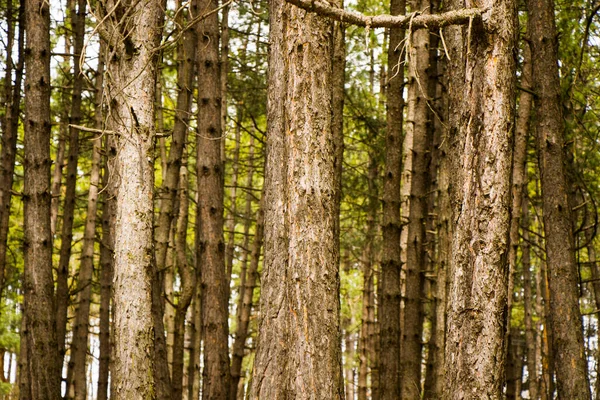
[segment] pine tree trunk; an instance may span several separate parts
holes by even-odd
[[[59,349],[59,361],[61,365],[65,354],[65,339],[67,328],[67,313],[70,300],[69,286],[68,282],[70,259],[72,250],[74,214],[75,210],[77,176],[79,152],[79,130],[72,125],[80,125],[82,115],[81,110],[83,85],[85,77],[80,68],[79,56],[83,51],[85,32],[86,0],[77,0],[77,12],[75,8],[75,2],[71,2],[70,14],[73,31],[74,56],[73,77],[73,88],[71,98],[71,104],[69,116],[69,144],[67,158],[65,197],[61,231],[61,243],[57,277],[56,315],[57,319],[57,337]],[[71,383],[67,380],[67,386]]]
[[[25,335],[22,339],[21,348],[26,347],[27,355],[27,375],[28,388],[23,388],[21,398],[29,393],[32,399],[53,400],[60,398],[60,369],[56,330],[54,287],[52,267],[52,239],[50,229],[50,93],[50,16],[49,3],[42,0],[26,0],[25,7],[27,33],[25,53],[25,66],[27,73],[25,79],[24,161],[24,185],[23,192],[24,214],[24,307],[23,316],[26,321]]]
[[[238,327],[233,347],[232,374],[232,390],[230,399],[235,400],[237,397],[238,385],[240,381],[245,345],[247,340],[250,317],[253,305],[253,295],[258,276],[258,268],[264,232],[264,217],[261,205],[258,211],[255,235],[252,250],[250,264],[244,282],[243,296],[238,307],[239,311],[238,316]],[[234,382],[236,385],[235,390],[233,386]]]
[[[492,399],[501,398],[504,379],[507,290],[508,269],[506,263],[508,244],[512,150],[510,146],[514,117],[515,61],[513,53],[517,35],[516,1],[512,0],[493,1],[485,0],[477,4],[488,9],[489,16],[485,21],[473,22],[468,33],[466,73],[462,88],[462,101],[451,103],[451,112],[460,113],[459,123],[450,125],[464,140],[463,167],[460,185],[457,189],[460,194],[461,208],[453,235],[451,278],[448,306],[448,324],[447,328],[445,398],[450,399],[471,397],[476,392],[478,398]]]
[[[5,116],[2,122],[2,131],[0,161],[0,296],[6,280],[6,260],[10,213],[17,145],[19,119],[20,115],[21,90],[24,66],[25,20],[24,3],[19,6],[17,23],[19,35],[17,45],[18,60],[14,68],[15,80],[12,82],[13,61],[9,58],[6,66],[5,87]],[[7,0],[10,7],[6,9],[8,17],[7,26],[9,30],[7,37],[8,45],[7,54],[12,54],[14,25],[12,21],[12,0]]]
[[[567,176],[564,165],[564,124],[560,99],[560,87],[557,56],[557,37],[553,2],[548,0],[528,0],[529,20],[528,30],[531,38],[531,48],[533,64],[534,90],[536,94],[536,119],[537,149],[539,154],[543,204],[544,226],[548,267],[548,286],[550,293],[550,312],[547,316],[552,333],[558,396],[567,399],[591,399],[583,340],[582,323],[579,306],[578,271],[576,261],[571,209],[569,205]]]
[[[181,167],[180,187],[179,216],[177,223],[177,228],[175,246],[175,250],[177,257],[177,264],[181,280],[181,292],[177,306],[175,316],[175,331],[173,347],[172,380],[172,400],[181,400],[183,393],[184,349],[185,319],[188,308],[195,293],[196,287],[196,276],[195,272],[189,264],[187,258],[187,234],[189,202],[188,193],[187,161]]]
[[[110,59],[107,90],[111,113],[109,122],[111,130],[120,133],[117,137],[116,172],[118,184],[115,236],[115,256],[113,288],[115,313],[113,321],[115,350],[111,377],[117,398],[163,398],[161,385],[156,376],[157,368],[155,364],[155,336],[161,334],[154,331],[152,304],[152,283],[154,275],[153,254],[153,184],[154,180],[153,153],[155,134],[154,105],[158,56],[155,50],[160,42],[163,16],[162,2],[158,0],[145,0],[129,7],[108,0],[100,5],[106,11],[116,9],[104,18],[104,26],[108,31],[105,39],[118,55]],[[121,29],[128,27],[127,33]]]
[[[392,28],[390,32],[388,52],[388,81],[386,86],[387,102],[387,117],[385,161],[382,200],[383,211],[382,220],[382,232],[383,236],[380,284],[380,292],[378,312],[380,316],[380,348],[384,350],[380,356],[380,400],[394,400],[400,398],[400,350],[401,328],[400,320],[401,290],[400,283],[401,257],[400,238],[401,234],[400,211],[400,183],[402,167],[402,147],[403,139],[402,128],[404,102],[402,93],[404,82],[404,68],[400,58],[401,54],[400,44],[404,37],[404,29]],[[390,0],[390,14],[396,15],[405,13],[405,0]]]
[[[424,283],[423,274],[426,268],[425,229],[425,221],[427,217],[427,196],[430,186],[428,169],[430,164],[432,133],[429,122],[428,88],[429,48],[429,30],[423,29],[411,33],[410,40],[412,46],[409,50],[409,73],[407,138],[411,139],[409,146],[412,160],[410,171],[410,201],[408,205],[408,217],[406,259],[406,274],[404,304],[404,326],[401,365],[402,376],[401,393],[404,398],[419,398],[421,394],[421,366],[422,350],[423,306],[421,299],[424,291]],[[411,5],[412,10],[428,13],[430,5],[428,0],[414,0]]]
[[[241,377],[242,361],[244,356],[245,344],[248,328],[250,313],[245,313],[244,306],[246,295],[247,268],[249,249],[250,227],[252,220],[251,216],[252,212],[252,194],[247,192],[244,216],[245,220],[244,225],[244,242],[242,246],[242,254],[240,262],[240,280],[236,320],[237,318],[237,329],[232,352],[232,357],[231,374],[232,378],[230,392],[230,399],[233,400],[237,399],[237,392]],[[253,187],[254,163],[254,137],[251,137],[249,145],[248,166],[248,174],[246,182],[246,186],[248,190]],[[252,293],[250,293],[250,301],[252,301]],[[257,225],[257,233],[259,228]],[[259,238],[255,236],[255,240]]]
[[[201,294],[200,287],[197,287],[196,293],[192,301],[192,321],[189,323],[188,328],[190,332],[190,344],[188,370],[188,400],[198,400],[200,391],[200,361],[201,339]],[[197,274],[197,282],[200,282],[200,276]],[[196,269],[198,273],[198,266]]]
[[[213,13],[197,25],[198,67],[198,86],[199,90],[198,107],[197,160],[198,203],[197,258],[201,271],[202,325],[202,336],[204,342],[202,392],[202,399],[227,400],[230,386],[230,376],[228,346],[228,318],[227,279],[225,271],[225,246],[223,234],[223,166],[221,155],[222,128],[221,123],[221,93],[219,47],[219,26],[217,13]],[[217,0],[201,0],[199,4],[199,10],[215,10],[218,6]]]
[[[116,215],[115,182],[110,178],[112,165],[105,158],[103,176],[103,197],[102,218],[102,236],[100,250],[100,299],[99,322],[99,349],[100,355],[99,359],[98,380],[97,400],[108,400],[109,370],[113,353],[110,337],[111,326],[110,322],[111,316],[112,283],[114,266],[114,236]],[[105,152],[109,158],[115,156],[114,140],[108,137],[105,141]]]
[[[333,41],[333,23],[327,20],[276,0],[270,1],[270,51],[268,106],[267,164],[265,182],[265,254],[261,287],[261,315],[251,394],[253,399],[284,399],[293,396],[297,399],[344,399],[339,323],[339,243],[336,237],[338,188],[336,182],[335,140],[332,127],[333,101],[332,71]]]

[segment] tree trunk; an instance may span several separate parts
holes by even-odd
[[[470,398],[476,392],[478,398],[489,399],[501,398],[505,363],[505,341],[507,314],[507,259],[508,245],[512,149],[510,147],[514,116],[515,62],[513,51],[516,44],[517,9],[515,0],[490,1],[485,0],[476,3],[487,10],[489,16],[483,21],[470,23],[468,35],[466,71],[461,103],[451,102],[451,112],[461,113],[456,125],[450,125],[465,141],[461,187],[457,187],[461,201],[461,213],[457,215],[456,229],[453,235],[451,278],[447,327],[445,399]]]
[[[24,308],[23,315],[26,321],[25,335],[22,339],[21,347],[27,347],[27,379],[29,386],[20,395],[24,396],[28,391],[32,398],[42,400],[52,400],[60,398],[60,368],[56,332],[54,285],[52,271],[52,239],[50,229],[50,93],[50,16],[49,3],[42,0],[26,0],[25,7],[27,33],[25,55],[26,76],[25,81],[24,160],[24,185],[23,192],[24,214]]]
[[[201,339],[201,288],[197,287],[195,296],[192,301],[192,319],[188,326],[190,333],[190,344],[188,370],[188,400],[198,400],[200,391],[200,361]],[[199,273],[196,278],[198,283],[200,280]],[[197,264],[196,270],[198,274],[199,267]]]
[[[180,186],[179,215],[175,243],[175,250],[177,257],[177,265],[179,270],[181,281],[181,292],[177,306],[175,316],[175,330],[173,350],[172,377],[172,400],[181,400],[183,393],[184,349],[185,318],[189,306],[196,290],[196,276],[195,272],[188,262],[187,257],[187,235],[189,202],[188,193],[187,162],[184,162],[181,168]]]
[[[12,83],[12,61],[10,56],[6,66],[5,87],[6,93],[5,116],[3,120],[2,131],[0,161],[0,296],[6,282],[6,259],[12,192],[16,156],[21,97],[21,90],[24,66],[25,22],[25,15],[24,4],[21,2],[18,13],[18,29],[19,35],[17,44],[18,60],[14,68],[15,79]],[[12,0],[7,0],[11,7],[7,11],[10,19],[7,21],[8,29],[14,31],[14,25],[12,21]],[[12,54],[13,34],[9,33],[7,38],[10,49],[7,54]]]
[[[162,2],[158,0],[144,0],[129,7],[107,0],[99,5],[103,12],[114,11],[104,16],[105,39],[118,55],[110,59],[107,87],[107,94],[111,105],[110,128],[117,133],[116,177],[118,184],[115,237],[115,256],[113,288],[114,292],[114,359],[111,378],[116,392],[111,395],[125,399],[136,398],[153,399],[162,396],[160,382],[157,382],[155,360],[155,336],[161,334],[154,331],[152,307],[152,283],[154,275],[152,234],[153,228],[153,193],[154,171],[152,163],[154,159],[153,151],[155,135],[154,106],[158,55],[156,49],[160,42],[163,16]]]
[[[230,386],[230,376],[228,346],[228,318],[227,279],[225,271],[225,245],[223,235],[223,166],[221,158],[222,127],[221,122],[221,95],[219,45],[219,25],[217,13],[213,13],[197,25],[198,67],[198,85],[199,91],[198,108],[197,159],[198,194],[197,229],[197,259],[201,269],[202,323],[202,335],[204,343],[202,393],[203,399],[227,400]],[[217,0],[200,0],[198,10],[215,10],[218,6]]]
[[[401,295],[400,288],[401,255],[400,240],[401,233],[400,212],[400,183],[402,167],[402,145],[403,141],[402,128],[404,102],[402,93],[404,84],[404,68],[401,58],[401,42],[404,38],[404,29],[391,28],[388,51],[388,79],[386,91],[387,97],[387,120],[385,160],[382,201],[383,212],[382,219],[382,231],[383,235],[379,301],[380,345],[381,350],[379,370],[380,374],[380,400],[394,400],[400,398],[400,340],[401,336],[400,323],[400,313]],[[389,12],[393,15],[405,14],[405,0],[391,0]]]
[[[232,352],[232,357],[231,374],[232,378],[230,392],[230,399],[233,400],[237,399],[237,393],[241,375],[242,363],[245,347],[245,343],[247,335],[250,312],[245,313],[244,304],[246,297],[247,264],[249,251],[250,226],[252,221],[251,215],[252,209],[252,194],[247,193],[244,217],[244,242],[242,248],[242,256],[240,262],[240,279],[237,309],[237,330]],[[254,137],[251,137],[249,146],[248,167],[248,174],[246,184],[246,188],[252,188],[253,184],[254,166]],[[250,304],[252,301],[252,293],[250,293]],[[237,140],[241,139],[238,135]],[[259,227],[257,225],[257,234]],[[255,236],[255,240],[259,238]]]
[[[116,217],[115,185],[114,178],[111,179],[112,167],[106,158],[103,174],[103,197],[102,220],[102,236],[100,250],[100,276],[99,347],[100,357],[99,362],[98,381],[97,400],[108,400],[109,371],[112,355],[112,349],[110,337],[111,300],[114,263],[114,237]],[[112,138],[108,137],[105,141],[105,152],[109,158],[117,155]]]
[[[548,268],[548,286],[550,293],[550,312],[547,316],[552,333],[558,396],[565,399],[590,399],[591,395],[587,375],[587,367],[584,348],[581,316],[579,306],[578,271],[576,261],[571,209],[569,205],[567,179],[564,163],[564,124],[560,99],[560,87],[557,56],[557,35],[554,17],[554,5],[552,0],[528,0],[529,20],[528,30],[531,38],[531,48],[533,64],[534,89],[536,93],[536,124],[537,144],[540,166],[545,236]]]
[[[74,214],[75,210],[77,176],[79,152],[79,130],[72,125],[80,125],[82,115],[81,110],[83,85],[85,77],[81,70],[79,57],[83,51],[85,32],[86,0],[78,0],[76,12],[74,0],[70,9],[71,24],[73,28],[73,41],[74,45],[73,88],[71,98],[71,106],[69,116],[69,145],[67,159],[65,201],[63,209],[63,215],[61,233],[61,243],[57,277],[56,314],[57,336],[61,369],[65,350],[65,339],[67,328],[67,315],[70,298],[69,285],[68,281],[70,260],[72,250]],[[67,380],[67,386],[71,383]]]
[[[253,244],[250,264],[244,284],[243,296],[239,305],[238,326],[233,348],[232,373],[232,390],[230,398],[232,400],[236,399],[233,394],[237,396],[238,384],[240,380],[245,346],[248,335],[248,330],[253,303],[253,296],[254,290],[258,276],[258,268],[264,232],[264,218],[262,204],[258,212],[255,235]],[[233,383],[237,384],[233,390]]]
[[[404,315],[404,325],[401,368],[402,374],[401,394],[405,398],[419,398],[421,394],[421,374],[423,311],[422,297],[424,290],[423,274],[426,268],[425,227],[429,187],[429,169],[431,154],[432,129],[429,122],[430,106],[428,97],[429,39],[429,30],[423,29],[411,33],[410,41],[412,46],[409,50],[409,76],[407,137],[411,138],[410,148],[412,157],[408,219],[406,258],[406,281]],[[430,0],[413,0],[411,9],[429,14]]]
[[[265,254],[261,289],[261,316],[251,395],[255,399],[284,399],[293,397],[297,399],[344,399],[339,323],[339,249],[336,231],[338,189],[336,182],[335,140],[332,127],[333,101],[332,79],[333,23],[320,17],[277,0],[270,1],[270,52],[268,106],[267,164],[265,184]]]

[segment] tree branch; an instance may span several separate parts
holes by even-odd
[[[470,8],[451,11],[440,14],[428,14],[412,13],[405,15],[400,15],[394,16],[385,14],[373,16],[367,16],[357,12],[349,11],[339,8],[333,7],[321,0],[286,0],[287,2],[307,11],[315,13],[343,23],[351,24],[364,27],[377,28],[381,27],[390,28],[411,27],[412,29],[429,28],[440,28],[446,26],[468,24],[470,20],[475,20],[480,19],[484,10],[477,8]]]

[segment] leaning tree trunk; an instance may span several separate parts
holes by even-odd
[[[458,125],[450,128],[458,128],[458,135],[464,136],[463,175],[462,184],[459,188],[462,210],[457,216],[456,228],[453,235],[451,280],[448,304],[448,322],[446,352],[446,388],[444,396],[449,399],[476,397],[490,399],[501,398],[504,379],[507,290],[507,265],[512,151],[510,147],[514,116],[515,60],[513,53],[517,35],[517,9],[515,0],[483,0],[475,3],[487,9],[485,19],[469,24],[466,71],[462,103],[453,102],[451,112],[458,113],[462,111]]]
[[[554,364],[556,374],[558,397],[566,399],[591,399],[591,394],[587,374],[587,365],[584,347],[581,315],[579,307],[578,269],[576,261],[571,209],[569,205],[567,176],[564,164],[564,124],[560,99],[560,89],[557,48],[557,35],[553,0],[527,0],[529,20],[528,30],[531,38],[531,43],[536,111],[536,123],[537,145],[540,167],[548,273],[548,286],[550,294],[550,306],[549,323],[553,338]]]
[[[335,151],[332,116],[333,98],[332,81],[333,23],[278,0],[271,0],[270,5],[270,50],[268,106],[267,165],[265,183],[265,253],[261,286],[261,316],[252,383],[251,399],[284,399],[293,396],[298,399],[344,399],[339,322],[339,253],[336,232],[336,200],[337,196]]]
[[[401,257],[400,238],[401,234],[400,213],[400,188],[402,156],[402,128],[404,100],[402,95],[404,84],[404,68],[402,63],[400,43],[404,38],[404,29],[390,28],[388,55],[387,111],[386,145],[382,200],[382,231],[383,235],[380,283],[379,311],[380,319],[380,346],[381,350],[379,371],[380,375],[380,400],[392,400],[400,398],[400,340],[401,336],[400,311],[401,298],[400,285]],[[405,0],[391,0],[389,12],[393,15],[405,14]]]
[[[154,159],[153,148],[155,136],[154,119],[155,84],[158,56],[156,49],[160,43],[163,14],[162,2],[158,0],[144,0],[128,7],[123,4],[105,0],[98,5],[102,13],[112,11],[103,17],[104,38],[117,56],[110,59],[107,86],[108,102],[111,106],[109,125],[112,131],[117,132],[116,172],[113,176],[118,179],[115,236],[115,255],[113,288],[114,292],[114,356],[111,380],[115,383],[113,396],[125,399],[136,398],[153,399],[161,395],[155,376],[156,370],[154,361],[155,337],[152,310],[153,248],[152,234],[153,228],[153,205]]]
[[[197,173],[198,195],[197,222],[197,259],[201,272],[202,338],[204,342],[202,392],[203,399],[228,400],[230,377],[228,345],[228,292],[225,268],[225,246],[223,234],[223,166],[221,155],[222,128],[221,123],[221,92],[219,60],[219,25],[217,13],[213,13],[197,25],[198,67],[198,89]],[[215,10],[218,6],[217,0],[199,0],[199,10]]]
[[[26,77],[25,84],[24,157],[24,185],[23,192],[24,214],[24,316],[26,323],[25,334],[20,345],[27,348],[27,371],[20,371],[28,375],[30,398],[54,400],[60,398],[60,370],[56,331],[54,307],[54,287],[52,265],[52,239],[50,229],[50,95],[50,16],[49,3],[43,0],[26,0],[25,5],[27,36],[25,54]]]

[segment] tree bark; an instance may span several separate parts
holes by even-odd
[[[0,161],[0,296],[6,280],[6,264],[7,244],[12,193],[16,155],[21,97],[21,90],[24,66],[25,22],[24,2],[19,5],[17,25],[19,34],[17,45],[18,60],[14,67],[15,81],[12,81],[13,64],[11,57],[14,38],[10,31],[14,32],[14,25],[12,21],[12,0],[8,0],[11,8],[6,10],[10,18],[7,22],[9,32],[7,36],[9,50],[7,50],[8,58],[5,80],[5,117],[2,121],[2,131]]]
[[[387,102],[387,116],[385,160],[382,201],[383,210],[382,221],[382,234],[383,234],[379,307],[380,323],[380,348],[385,350],[380,353],[380,400],[392,400],[400,398],[400,344],[401,335],[400,313],[401,295],[400,288],[401,255],[400,240],[401,233],[400,212],[400,185],[402,166],[402,150],[403,136],[402,131],[404,102],[402,93],[404,84],[404,68],[402,63],[400,43],[404,38],[404,30],[400,28],[390,28],[388,54],[388,81],[386,86]],[[400,15],[405,13],[405,0],[390,0],[390,11],[391,15]]]
[[[490,1],[484,0],[476,3],[487,10],[487,17],[480,23],[472,23],[467,31],[466,71],[462,94],[462,104],[451,102],[452,112],[461,112],[458,125],[451,125],[464,140],[463,166],[461,186],[457,188],[460,195],[461,208],[453,235],[451,278],[448,306],[448,325],[447,329],[445,399],[470,398],[493,399],[501,398],[505,364],[505,341],[507,314],[507,281],[508,267],[506,263],[508,245],[512,149],[510,148],[514,114],[515,62],[513,51],[516,44],[517,9],[515,0]]]
[[[52,400],[60,398],[60,368],[56,332],[54,285],[52,271],[52,239],[50,229],[50,96],[50,15],[49,4],[42,0],[26,0],[25,7],[27,33],[25,53],[25,65],[27,73],[25,79],[24,164],[24,186],[23,191],[24,213],[24,317],[26,321],[25,335],[22,339],[21,347],[27,347],[27,379],[29,386],[24,392],[29,392],[31,398]]]
[[[544,227],[548,268],[548,286],[550,294],[550,312],[547,316],[552,334],[558,397],[568,399],[591,399],[591,394],[587,374],[587,366],[583,340],[582,323],[579,305],[578,270],[576,260],[571,207],[569,206],[567,177],[564,162],[564,124],[560,99],[560,89],[557,48],[557,34],[554,16],[554,5],[552,0],[527,0],[529,23],[528,29],[531,39],[531,48],[533,64],[534,90],[536,94],[536,120],[537,148],[539,157],[543,205]]]
[[[158,56],[156,49],[160,43],[163,14],[162,2],[158,0],[144,0],[129,6],[107,0],[99,4],[103,20],[104,38],[114,50],[116,57],[110,58],[107,92],[111,112],[109,121],[111,130],[117,133],[116,177],[118,185],[116,212],[114,274],[113,286],[114,294],[114,328],[115,358],[113,364],[111,379],[114,383],[114,396],[121,399],[145,398],[154,399],[162,395],[160,382],[157,382],[155,360],[155,336],[161,334],[154,331],[152,307],[152,281],[154,276],[152,232],[153,228],[153,186],[154,178],[153,159],[153,147],[155,136],[154,105]]]
[[[265,252],[261,289],[261,316],[252,383],[251,399],[344,399],[339,323],[339,250],[336,235],[337,199],[335,150],[333,128],[333,92],[332,87],[333,23],[277,0],[270,1],[270,51],[268,105],[267,164],[265,182]]]
[[[230,381],[228,346],[228,318],[227,279],[225,271],[225,246],[223,234],[223,166],[221,155],[222,128],[221,123],[221,96],[219,42],[219,25],[217,13],[213,13],[197,25],[198,67],[198,85],[199,91],[198,108],[197,157],[198,196],[197,227],[197,259],[201,269],[202,336],[204,342],[202,392],[203,399],[228,400]],[[198,10],[215,10],[218,6],[217,0],[200,0]]]

